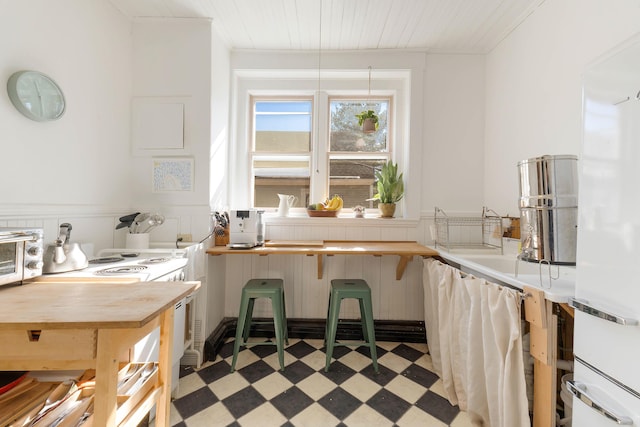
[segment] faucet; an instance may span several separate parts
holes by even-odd
[[[515,276],[518,277],[518,270],[519,262],[528,260],[533,257],[534,250],[531,246],[532,236],[529,232],[521,246],[521,250],[516,257]]]

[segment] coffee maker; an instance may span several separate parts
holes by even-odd
[[[254,209],[250,209],[246,210],[230,210],[230,222],[229,247],[239,247],[250,248],[258,245],[258,211]]]

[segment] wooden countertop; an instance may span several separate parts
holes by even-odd
[[[85,283],[36,283],[0,288],[0,330],[31,329],[120,328],[137,328],[146,324],[158,316],[172,305],[193,292],[199,287],[199,282],[189,282]]]
[[[247,249],[234,249],[224,246],[215,246],[208,249],[206,253],[213,256],[224,255],[261,255],[280,254],[318,256],[318,278],[322,279],[322,255],[332,256],[337,255],[371,255],[375,256],[396,255],[401,257],[396,270],[396,279],[399,280],[402,276],[407,264],[413,256],[430,257],[440,255],[437,251],[413,241],[357,241],[335,240],[324,240],[322,241],[267,241],[264,246]]]
[[[216,246],[209,248],[206,252],[210,255],[243,254],[255,254],[259,255],[278,254],[330,255],[405,255],[430,257],[440,255],[437,251],[413,241],[358,241],[324,240],[322,241],[267,241],[265,246],[246,249],[234,249],[224,246]]]

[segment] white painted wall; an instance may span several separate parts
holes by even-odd
[[[581,74],[587,64],[612,47],[640,30],[640,6],[636,0],[617,0],[612,2],[599,0],[546,0],[528,19],[487,56],[486,85],[486,119],[484,175],[484,201],[501,214],[518,214],[518,194],[517,161],[545,154],[579,154],[581,139]]]
[[[483,55],[451,55],[433,54],[427,56],[425,76],[424,107],[423,115],[425,124],[423,140],[412,140],[411,144],[423,144],[422,155],[422,175],[421,207],[424,216],[433,215],[435,205],[448,213],[446,214],[460,213],[479,215],[482,211],[483,202],[484,151],[485,59]]]
[[[210,161],[209,173],[210,197],[209,204],[214,211],[221,211],[228,210],[228,158],[229,144],[230,66],[230,53],[219,37],[214,33],[212,43],[212,86],[211,109],[211,136],[209,157]],[[213,332],[224,316],[225,296],[225,272],[220,259],[216,261],[213,257],[207,256],[207,291],[204,309],[207,310],[205,330],[205,338]]]
[[[2,187],[1,212],[15,214],[65,212],[95,212],[98,208],[123,209],[129,206],[128,184],[131,179],[131,162],[129,152],[129,103],[131,92],[131,24],[107,1],[62,0],[53,2],[45,0],[0,1],[0,142],[2,149],[2,165],[0,172]],[[6,81],[12,73],[25,69],[38,70],[50,76],[62,87],[67,103],[66,111],[59,121],[41,123],[29,120],[17,112],[7,96]]]
[[[5,82],[13,72],[23,69],[35,69],[51,76],[62,86],[67,102],[67,109],[61,120],[43,123],[28,120],[15,110],[3,88],[0,98],[0,114],[3,166],[0,170],[0,180],[4,183],[0,205],[0,225],[27,225],[45,227],[45,241],[52,242],[61,222],[70,222],[73,226],[72,240],[93,243],[96,252],[105,247],[124,247],[125,230],[115,230],[118,217],[131,212],[146,210],[160,211],[168,218],[165,224],[151,232],[151,242],[174,242],[177,233],[189,233],[196,239],[204,238],[209,232],[209,146],[215,126],[218,147],[225,149],[228,102],[228,51],[213,32],[209,21],[187,20],[141,21],[133,23],[105,0],[87,2],[80,0],[47,1],[43,0],[28,0],[19,2],[3,2],[0,17],[0,80]],[[189,100],[185,123],[185,149],[133,155],[130,129],[132,96],[179,96]],[[193,158],[195,165],[194,191],[168,194],[153,193],[151,186],[151,162],[155,155]],[[212,120],[212,63],[214,53],[220,62],[215,83],[217,114]]]
[[[227,190],[228,178],[228,155],[230,107],[230,89],[231,81],[230,52],[214,31],[212,39],[212,66],[211,128],[209,182],[209,205],[216,211],[224,210],[228,203],[228,194]]]
[[[173,223],[155,230],[157,240],[175,241],[177,229],[182,233],[188,233],[199,240],[208,235],[210,223],[209,218],[209,158],[212,127],[212,41],[213,35],[210,20],[184,19],[141,19],[134,22],[133,29],[133,97],[146,99],[161,98],[170,102],[184,103],[184,148],[168,150],[148,150],[144,153],[135,155],[132,162],[132,179],[130,185],[132,207],[138,210],[158,210],[172,217]],[[193,191],[182,191],[166,193],[153,193],[152,188],[152,160],[164,158],[190,159],[194,161],[194,182]]]

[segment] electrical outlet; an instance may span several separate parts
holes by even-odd
[[[183,242],[191,242],[192,240],[192,235],[190,234],[178,234],[177,236],[177,240]]]

